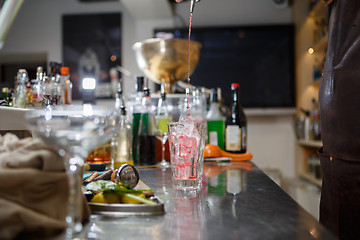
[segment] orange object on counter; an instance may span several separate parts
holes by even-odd
[[[252,154],[249,152],[239,154],[231,153],[221,150],[221,148],[215,145],[210,144],[206,144],[204,150],[204,156],[205,158],[218,157],[229,157],[233,159],[233,161],[247,161],[252,159]]]

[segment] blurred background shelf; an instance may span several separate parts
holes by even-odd
[[[322,180],[316,178],[312,175],[308,173],[304,172],[300,173],[299,176],[303,179],[304,179],[321,188],[322,184]]]
[[[315,52],[321,51],[325,51],[327,47],[328,43],[328,34],[325,35],[315,44],[313,48]]]
[[[311,17],[316,17],[323,14],[324,13],[324,9],[326,9],[325,4],[323,0],[318,0],[318,1],[314,6],[310,12],[309,15]]]
[[[312,82],[312,86],[316,87],[317,88],[321,87],[320,86],[321,80],[322,78],[321,77],[316,79],[315,79],[313,83]]]

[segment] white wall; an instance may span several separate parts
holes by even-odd
[[[286,115],[254,116],[248,115],[248,150],[253,153],[255,163],[262,169],[279,169],[283,177],[292,178],[295,176],[295,137],[293,127],[294,115]]]
[[[166,19],[157,19],[153,18],[141,19],[132,15],[120,2],[81,3],[76,0],[26,0],[23,5],[6,39],[4,48],[0,52],[0,60],[2,55],[22,53],[47,53],[47,61],[62,61],[62,53],[61,18],[62,14],[87,13],[122,12],[122,62],[124,67],[136,74],[141,73],[137,67],[131,46],[136,42],[149,38],[153,36],[153,28],[160,28],[176,26],[182,26],[179,17]],[[248,149],[254,154],[254,161],[259,167],[279,168],[285,177],[293,177],[295,173],[294,155],[294,132],[292,128],[293,122],[292,116],[284,115],[280,116],[254,117],[248,116]],[[280,9],[275,7],[272,0],[203,0],[196,4],[193,20],[193,27],[201,26],[274,24],[279,23],[292,23],[292,17],[291,8]],[[188,23],[189,3],[177,4],[175,12]],[[133,83],[129,80],[125,81],[125,91],[129,92],[133,91]],[[139,7],[145,11],[151,11],[148,9]]]

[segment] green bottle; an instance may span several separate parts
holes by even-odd
[[[207,143],[219,146],[223,151],[224,149],[224,144],[225,122],[225,117],[221,114],[220,110],[220,106],[218,100],[218,95],[216,89],[211,89],[210,100],[210,108],[206,116],[208,136],[207,137]]]
[[[141,115],[142,109],[143,107],[142,102],[144,95],[143,91],[144,77],[140,76],[138,77],[137,78],[137,92],[135,102],[133,107],[132,118],[132,153],[133,157],[134,165],[138,165],[139,163],[138,142],[138,138],[139,126]]]

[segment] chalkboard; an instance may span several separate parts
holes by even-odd
[[[191,40],[199,41],[202,45],[200,59],[197,67],[191,77],[191,83],[196,86],[203,86],[207,88],[221,88],[225,104],[230,106],[231,98],[231,83],[235,82],[240,83],[241,102],[244,108],[264,108],[295,107],[295,101],[294,52],[294,29],[293,25],[277,25],[275,26],[248,26],[226,27],[192,28]],[[170,33],[176,38],[188,38],[188,29],[155,29],[155,36],[162,35],[158,33]]]

